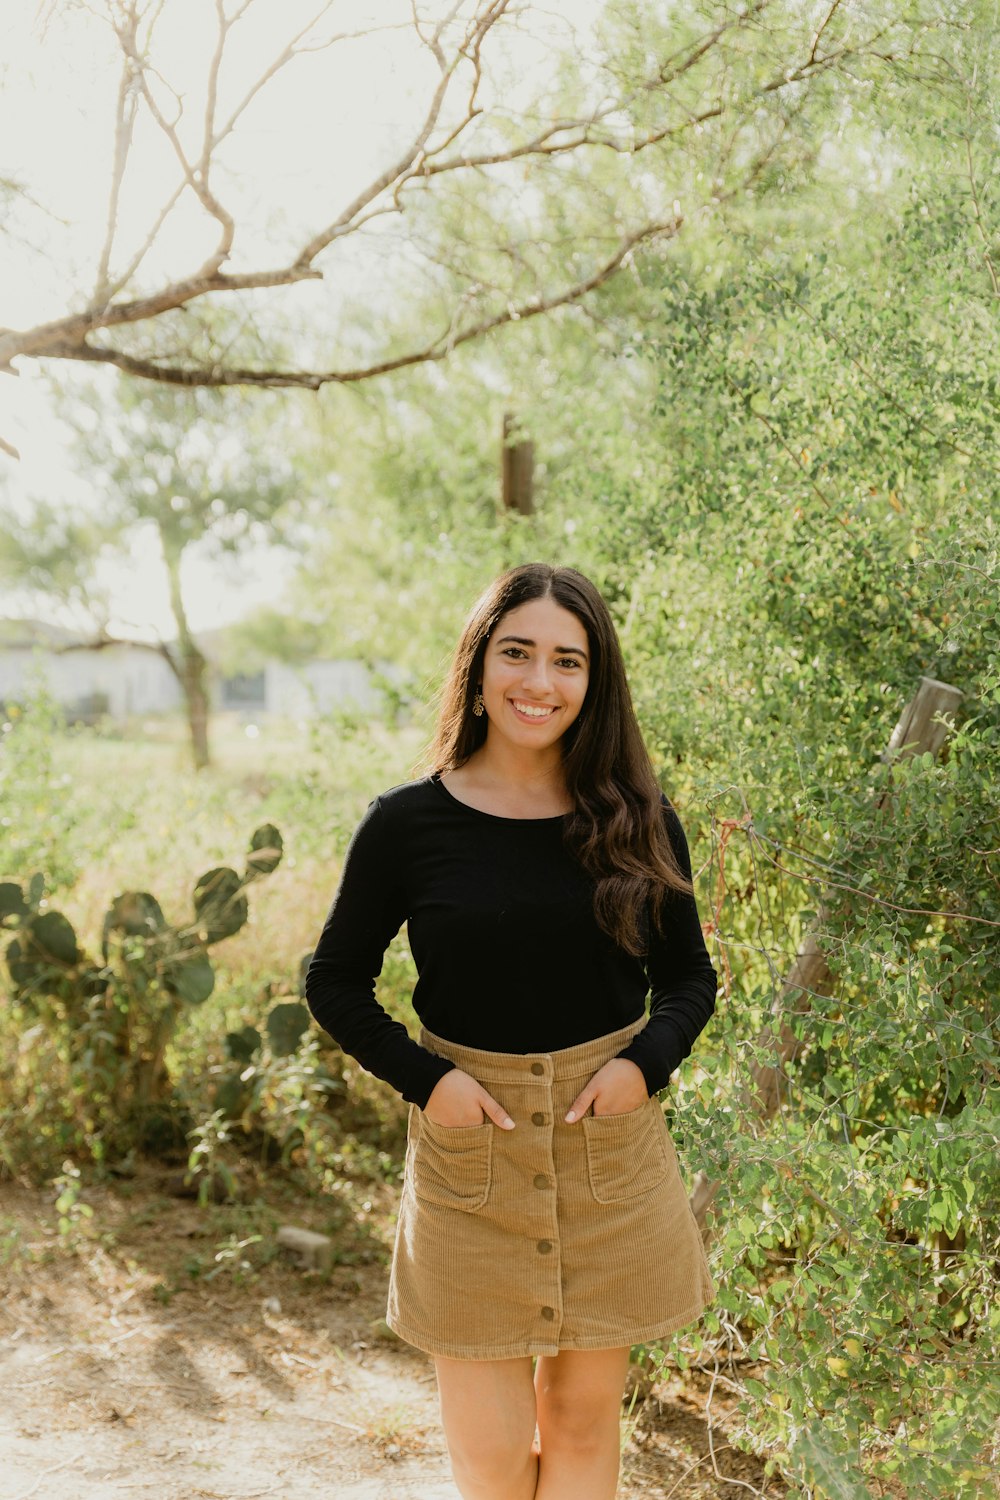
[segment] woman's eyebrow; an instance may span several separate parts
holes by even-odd
[[[573,654],[587,660],[587,653],[581,648],[577,646],[556,646],[554,649],[557,654]],[[508,635],[497,639],[497,645],[506,642],[511,642],[522,645],[534,647],[536,643],[532,639]]]

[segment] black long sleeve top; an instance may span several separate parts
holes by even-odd
[[[642,1016],[650,993],[650,1018],[641,1033],[618,1054],[640,1066],[650,1095],[664,1087],[714,1012],[717,982],[692,896],[668,894],[662,933],[653,932],[645,958],[630,955],[599,928],[593,914],[593,881],[562,841],[566,815],[534,819],[502,817],[468,807],[446,790],[437,774],[392,788],[372,801],[349,843],[337,891],[307,972],[305,988],[310,1013],[347,1053],[422,1109],[439,1079],[454,1065],[421,1046],[375,999],[375,986],[386,948],[404,922],[418,975],[411,1002],[417,1016],[433,1034],[471,1047],[519,1054],[562,1049],[626,1026]],[[688,845],[676,812],[664,798],[668,832],[682,870],[691,875]]]

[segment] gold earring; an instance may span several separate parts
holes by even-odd
[[[476,694],[473,701],[472,712],[477,717],[483,716],[484,710],[484,701],[481,690],[477,690]]]

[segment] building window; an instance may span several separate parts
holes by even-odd
[[[263,670],[252,674],[236,674],[223,678],[221,684],[221,707],[226,708],[245,708],[250,707],[263,708],[266,704],[266,691],[265,674]]]

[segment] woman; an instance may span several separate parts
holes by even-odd
[[[631,1345],[656,1339],[697,1319],[715,1291],[657,1095],[713,1013],[717,982],[698,921],[686,840],[676,814],[658,788],[636,720],[613,622],[595,585],[575,570],[531,563],[506,572],[483,593],[467,620],[444,692],[431,774],[375,797],[355,833],[305,984],[311,1013],[348,1053],[410,1101],[407,1156],[390,1280],[387,1321],[397,1334],[435,1358],[442,1417],[456,1483],[466,1500],[612,1500],[618,1481],[621,1401]],[[386,947],[405,920],[418,976],[412,1005],[422,1024],[416,1041],[376,1003],[374,989]]]

